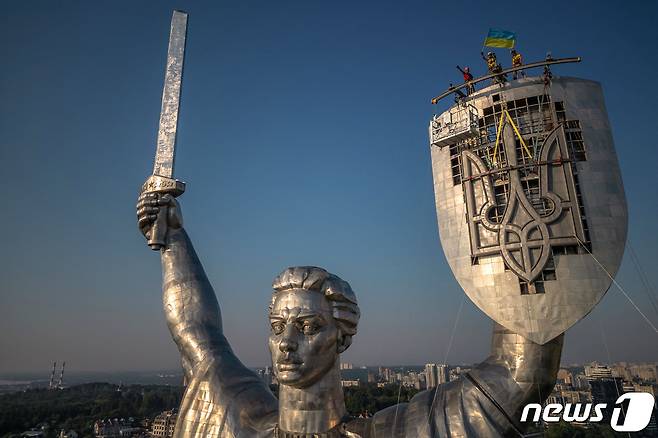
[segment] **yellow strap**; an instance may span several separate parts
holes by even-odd
[[[514,123],[514,122],[511,116],[506,109],[504,111],[512,126],[521,143],[523,148],[526,152],[527,153],[529,158],[532,159],[533,157],[528,148],[519,131]]]
[[[501,112],[501,116],[499,120],[499,124],[497,132],[494,150],[493,155],[493,164],[495,165],[497,161],[497,152],[500,136],[504,122],[504,118],[505,114]]]

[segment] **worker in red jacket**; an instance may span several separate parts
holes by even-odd
[[[473,76],[470,72],[470,68],[467,66],[462,69],[459,65],[457,68],[462,74],[464,79],[464,81],[467,85],[466,90],[468,95],[469,95],[475,91],[474,86],[471,81],[473,80]]]

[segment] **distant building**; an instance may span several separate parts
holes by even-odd
[[[173,436],[174,430],[175,425],[177,417],[177,413],[175,409],[171,409],[173,410],[163,412],[157,416],[155,418],[152,424],[151,431],[151,436],[154,437],[170,438]]]
[[[378,379],[380,382],[389,383],[393,383],[395,379],[393,371],[391,369],[384,367],[379,367],[378,374]]]
[[[358,379],[356,380],[341,380],[341,385],[344,387],[352,387],[359,386],[360,382]]]
[[[588,365],[585,365],[584,369],[585,375],[589,380],[593,379],[606,378],[613,378],[612,371],[609,367],[605,365],[601,365],[595,362]]]
[[[658,395],[658,392],[655,390],[658,389],[655,385],[645,385],[637,384],[633,383],[631,391],[638,392],[646,392],[652,394],[655,399]]]
[[[591,387],[592,403],[597,404],[604,403],[608,406],[603,410],[604,422],[609,422],[612,415],[613,408],[618,397],[624,393],[622,378],[609,376],[611,377],[596,377],[588,379]]]
[[[439,378],[438,383],[441,384],[446,383],[449,381],[448,374],[448,368],[446,364],[441,364],[439,365],[438,366],[438,376]]]
[[[146,430],[140,427],[128,427],[130,428],[121,429],[120,432],[120,437],[127,438],[146,437],[150,436],[149,435]]]
[[[557,379],[558,383],[563,383],[566,385],[573,386],[573,376],[571,372],[569,370],[565,369],[560,369],[557,375]]]
[[[105,419],[96,421],[93,426],[94,434],[96,438],[117,438],[126,435],[122,435],[122,431],[128,429],[132,429],[133,425],[129,422],[127,422],[123,419],[118,419]]]
[[[353,368],[353,364],[351,363],[341,363],[340,365],[340,369],[343,370],[352,370]]]
[[[426,381],[426,377],[424,372],[420,372],[419,374],[418,372],[418,379],[420,387],[416,389],[425,389],[427,386]]]
[[[471,370],[470,368],[463,368],[459,366],[456,367],[449,370],[449,381],[453,381],[458,379],[464,374]]]
[[[623,380],[629,382],[633,380],[633,378],[625,363],[620,363],[622,364],[616,364],[611,367],[613,375],[614,376],[623,378]]]
[[[588,391],[566,390],[562,390],[562,397],[565,403],[575,404],[578,403],[588,403],[592,401],[591,393]]]
[[[402,386],[414,388],[419,390],[425,386],[421,384],[421,376],[423,376],[422,382],[424,383],[424,373],[417,373],[411,370],[407,375],[403,376],[402,381]]]
[[[589,389],[590,387],[589,383],[586,376],[583,374],[578,374],[574,377],[573,381],[573,385],[575,388],[584,389]]]
[[[639,379],[643,381],[657,382],[657,374],[656,364],[636,364],[638,365],[633,365],[628,368],[632,376]]]
[[[256,369],[256,372],[259,377],[269,386],[270,385],[274,385],[278,384],[276,377],[272,371],[272,367],[271,366],[267,366],[265,367]]]
[[[427,389],[435,387],[448,381],[447,365],[441,364],[430,363],[425,365],[425,371],[426,385]]]
[[[275,380],[274,375],[272,371],[272,367],[270,366],[266,366],[263,372],[263,379],[267,385],[272,385],[270,384],[276,383]]]
[[[438,378],[438,373],[436,364],[430,364],[425,364],[426,387],[429,389],[437,386]]]

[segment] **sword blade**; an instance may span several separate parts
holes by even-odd
[[[175,149],[181,90],[188,17],[187,13],[175,10],[172,17],[162,101],[162,105],[157,140],[157,146],[153,174],[171,178],[174,170]]]

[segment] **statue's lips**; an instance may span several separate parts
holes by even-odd
[[[302,363],[303,362],[281,362],[276,364],[279,371],[293,371],[297,370],[301,367]]]

